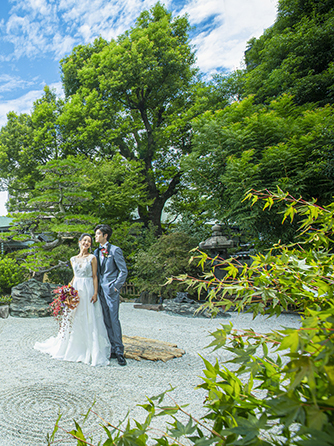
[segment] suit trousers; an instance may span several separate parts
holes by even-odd
[[[118,292],[106,295],[103,291],[101,286],[99,290],[99,295],[103,313],[104,321],[107,331],[108,335],[111,345],[111,353],[114,353],[118,355],[124,355],[124,346],[122,340],[122,332],[120,323],[119,318],[119,307],[120,297]]]

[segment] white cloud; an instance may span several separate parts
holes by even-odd
[[[6,114],[13,110],[16,114],[25,113],[30,113],[34,102],[43,96],[43,88],[37,90],[32,90],[20,97],[16,99],[12,99],[8,101],[0,101],[0,128],[7,123],[7,119]],[[56,82],[48,86],[56,91],[57,97],[64,97],[64,93],[63,88],[61,82]],[[44,81],[41,85],[45,85]]]
[[[7,22],[2,22],[1,27],[5,32],[4,39],[14,44],[14,53],[10,56],[2,54],[0,60],[25,56],[32,58],[52,52],[57,61],[71,51],[75,45],[91,42],[100,35],[108,40],[116,37],[131,27],[142,10],[151,8],[157,0],[16,0]],[[194,36],[193,43],[197,51],[198,65],[206,73],[221,67],[232,70],[240,66],[247,41],[252,37],[259,37],[265,29],[274,23],[276,15],[276,0],[188,0],[179,14],[188,13],[191,25],[197,26],[200,33]],[[171,7],[172,0],[164,1],[167,7]]]
[[[12,55],[6,57],[2,55],[0,59],[5,60],[27,56],[31,58],[50,52],[54,54],[54,58],[60,58],[69,53],[75,45],[91,42],[100,35],[108,40],[116,37],[131,27],[142,10],[150,8],[155,4],[157,0],[61,0],[57,3],[50,0],[19,0],[12,9],[8,21],[1,26],[5,31],[4,39],[14,45],[14,51]],[[171,0],[166,0],[165,5],[170,4]]]
[[[17,0],[15,4],[10,11],[8,20],[1,25],[4,32],[3,40],[12,43],[14,47],[14,51],[11,55],[12,59],[18,59],[23,56],[27,56],[32,58],[49,50],[50,42],[51,38],[57,30],[59,20],[57,16],[57,9],[53,1],[43,0]]]
[[[41,90],[33,90],[18,98],[11,100],[0,102],[0,127],[6,124],[7,120],[6,116],[10,111],[14,111],[18,114],[23,113],[30,113],[33,102],[41,96]]]
[[[101,0],[85,0],[81,1],[73,0],[72,1],[62,0],[59,5],[59,9],[62,18],[72,29],[76,28],[76,37],[85,43],[93,41],[95,37],[101,36],[108,40],[116,37],[130,27],[143,9],[151,8],[157,0],[146,0],[143,2],[136,0],[122,0],[124,1],[114,0],[109,1]]]
[[[52,30],[46,22],[44,27],[40,22],[31,20],[27,15],[23,17],[13,14],[10,17],[6,25],[6,34],[4,39],[14,45],[14,52],[12,56],[18,59],[23,56],[33,57],[39,53],[44,51],[48,44],[48,39],[47,32],[51,33]]]
[[[270,26],[274,23],[276,16],[276,0],[210,0],[206,3],[201,0],[191,0],[180,13],[189,13],[189,20],[192,25],[202,25],[208,22],[207,29],[195,37],[192,42],[195,46],[197,50],[197,63],[202,70],[208,72],[213,71],[218,67],[223,67],[229,70],[233,70],[240,67],[246,47],[246,42],[253,37],[258,37],[263,33],[264,29]],[[210,22],[214,15],[214,19],[212,25]]]
[[[0,128],[7,123],[7,113],[13,111],[17,114],[25,113],[30,114],[34,101],[35,101],[43,96],[43,88],[38,90],[31,90],[26,94],[18,98],[12,100],[4,101],[0,102]],[[49,85],[50,88],[55,90],[58,97],[63,97],[64,95],[61,82],[57,82]]]
[[[24,80],[17,76],[12,76],[7,74],[4,74],[0,75],[0,93],[8,91],[11,91],[28,87],[34,84],[34,83],[35,82],[31,81]]]
[[[195,25],[201,23],[211,16],[219,16],[223,15],[224,10],[224,6],[226,2],[232,0],[209,0],[204,2],[201,0],[192,0],[186,4],[186,5],[180,13],[182,16],[185,12],[189,14],[190,21]]]
[[[50,14],[53,8],[51,3],[50,5],[47,0],[16,0],[16,4],[13,6],[12,11],[14,12],[22,10],[31,13],[36,16],[37,15],[45,15],[43,16],[50,15]]]
[[[63,57],[66,53],[70,53],[75,45],[75,39],[70,36],[69,35],[64,37],[59,34],[58,32],[53,36],[52,43],[52,49],[55,55],[54,57],[57,61],[58,60]]]

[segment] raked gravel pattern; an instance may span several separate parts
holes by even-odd
[[[204,415],[202,404],[206,393],[201,389],[194,389],[201,381],[203,362],[199,354],[214,363],[217,357],[222,365],[231,355],[222,349],[215,352],[204,348],[214,339],[208,335],[226,323],[232,322],[236,329],[253,329],[257,332],[267,332],[284,327],[299,327],[300,318],[292,313],[269,319],[259,316],[253,320],[251,314],[228,313],[226,318],[213,319],[186,317],[160,312],[138,309],[134,309],[132,303],[122,303],[120,307],[120,317],[124,336],[139,336],[173,343],[186,352],[184,356],[165,362],[127,360],[127,367],[121,367],[113,359],[108,367],[92,367],[84,364],[67,362],[54,359],[33,349],[35,342],[44,340],[57,332],[57,322],[51,318],[22,319],[16,318],[0,319],[0,446],[39,446],[46,445],[46,434],[51,433],[59,413],[63,413],[59,426],[70,431],[74,426],[73,420],[81,422],[82,418],[95,401],[94,410],[104,419],[116,425],[130,411],[130,418],[143,421],[146,415],[145,411],[136,405],[145,403],[147,397],[159,394],[172,386],[177,388],[170,395],[180,404],[189,404],[187,410],[197,417]],[[98,417],[90,414],[84,425],[84,432],[92,437],[96,444],[103,434]],[[60,429],[57,434],[57,445],[76,445],[74,441]],[[163,429],[166,419],[162,418],[155,421],[154,428]]]

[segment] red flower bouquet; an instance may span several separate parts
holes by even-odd
[[[50,305],[53,316],[57,319],[59,323],[60,329],[64,329],[66,324],[69,322],[69,317],[73,310],[78,306],[80,299],[77,291],[70,285],[66,285],[57,288],[53,292],[57,295]]]

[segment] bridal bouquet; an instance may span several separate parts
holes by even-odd
[[[80,299],[77,291],[70,285],[66,285],[56,288],[53,292],[57,295],[50,305],[54,317],[58,320],[60,329],[64,329],[66,325],[70,322],[69,317],[73,310],[78,306]]]

